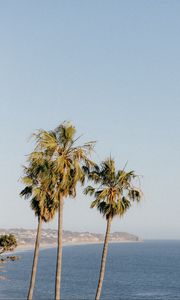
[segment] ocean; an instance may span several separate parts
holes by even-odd
[[[115,243],[109,245],[109,249],[106,270],[101,298],[105,300],[117,299],[122,300],[171,300],[180,299],[180,241],[147,241],[140,243]],[[69,246],[63,247],[63,257],[62,280],[61,291],[62,299],[67,300],[94,299],[97,285],[102,248],[102,244],[95,244],[91,245]],[[33,255],[33,251],[26,251],[16,254],[20,256],[20,260],[6,263],[3,268],[5,272],[0,274],[6,276],[7,280],[0,280],[0,299],[26,299],[30,275]],[[46,249],[40,251],[38,270],[34,295],[34,299],[53,299],[54,295],[55,262],[56,260],[56,249]]]

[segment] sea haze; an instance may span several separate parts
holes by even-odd
[[[147,241],[138,243],[125,243],[109,244],[109,251],[106,272],[103,286],[102,299],[137,300],[171,300],[180,299],[180,241]],[[62,299],[72,300],[89,299],[94,299],[99,272],[99,268],[102,250],[102,245],[98,244],[92,245],[68,246],[63,248],[62,293]],[[3,275],[8,279],[0,281],[0,299],[25,299],[26,297],[30,275],[33,255],[33,251],[19,252],[20,261],[9,262],[4,265],[4,270]],[[54,284],[56,253],[56,249],[47,249],[40,252],[39,264],[34,299],[53,299],[54,295]]]

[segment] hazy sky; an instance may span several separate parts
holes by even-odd
[[[97,0],[83,1],[74,0],[68,1],[10,1],[1,1],[0,8],[0,137],[1,142],[0,171],[1,190],[0,203],[0,227],[17,227],[36,228],[36,222],[33,213],[29,208],[29,202],[18,197],[22,186],[19,179],[22,174],[22,166],[25,162],[26,156],[33,148],[33,140],[28,141],[29,136],[37,129],[52,129],[65,120],[71,120],[76,127],[79,135],[83,134],[82,141],[97,140],[96,153],[97,162],[111,154],[121,169],[128,160],[127,170],[132,169],[142,176],[142,188],[145,196],[143,201],[139,206],[135,205],[122,220],[118,219],[114,220],[112,231],[127,231],[145,238],[180,238],[180,126],[180,1],[144,1]],[[97,211],[89,209],[90,200],[79,193],[76,200],[67,199],[65,206],[64,221],[64,229],[75,230],[86,230],[96,232],[105,232],[105,222]],[[47,226],[56,229],[57,219]]]

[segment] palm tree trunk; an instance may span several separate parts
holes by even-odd
[[[105,271],[107,255],[109,239],[110,237],[110,232],[111,222],[112,220],[110,216],[107,221],[107,225],[105,238],[104,243],[103,251],[102,255],[101,264],[100,272],[98,285],[96,293],[96,295],[95,299],[98,300],[100,299],[101,292],[102,288],[103,282]]]
[[[61,281],[61,277],[62,259],[62,243],[63,225],[63,198],[61,194],[60,197],[59,201],[58,216],[58,243],[57,254],[56,271],[56,275],[55,292],[55,298],[56,300],[60,300],[60,293]]]
[[[34,288],[35,287],[35,283],[37,268],[39,252],[39,248],[41,236],[42,224],[42,219],[39,215],[38,220],[38,225],[36,238],[34,254],[32,269],[31,276],[30,284],[27,298],[28,300],[32,300]]]

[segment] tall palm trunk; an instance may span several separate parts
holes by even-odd
[[[28,300],[32,300],[34,288],[35,287],[35,283],[37,268],[39,252],[39,248],[41,236],[42,224],[42,219],[39,215],[38,220],[38,225],[36,238],[34,254],[32,269],[31,276],[30,284],[27,298]]]
[[[95,299],[98,300],[100,299],[101,292],[102,288],[103,282],[105,271],[106,262],[108,249],[108,245],[110,236],[110,232],[111,222],[112,220],[110,216],[107,221],[107,225],[105,238],[104,243],[103,251],[102,255],[101,264],[100,272],[98,285],[96,293],[96,295]]]
[[[60,195],[58,211],[58,243],[57,254],[56,271],[56,275],[55,292],[55,298],[56,300],[60,300],[60,295],[61,277],[62,259],[62,242],[63,224],[63,199],[62,195]]]

